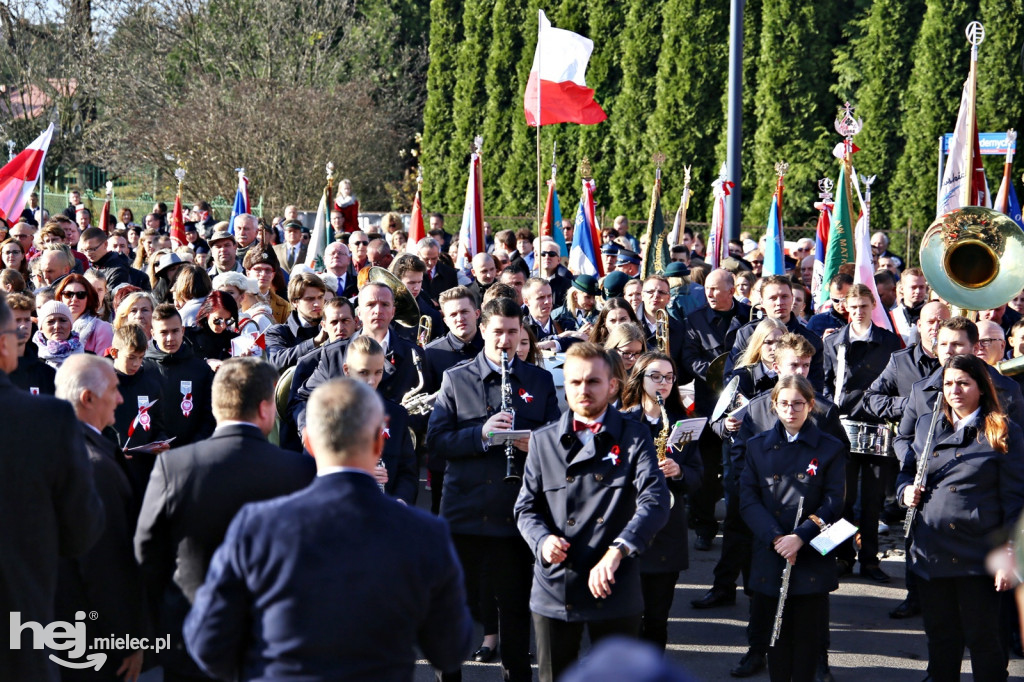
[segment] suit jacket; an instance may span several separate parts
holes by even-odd
[[[75,612],[97,613],[97,620],[85,619],[84,624],[89,642],[96,637],[109,637],[113,632],[118,636],[141,637],[147,634],[140,570],[133,553],[133,538],[137,516],[137,500],[127,475],[119,462],[120,452],[115,444],[91,428],[83,425],[86,446],[97,490],[103,503],[106,519],[102,533],[96,543],[82,557],[61,559],[55,613],[56,620],[75,622]],[[129,651],[109,649],[107,659],[100,670],[63,670],[63,680],[96,679],[111,679]]]
[[[4,614],[20,613],[20,622],[33,621],[46,625],[54,621],[54,601],[57,589],[59,557],[71,557],[83,554],[97,541],[104,529],[104,508],[96,489],[80,423],[69,403],[49,396],[32,396],[13,385],[5,373],[0,372],[0,410],[7,426],[0,452],[0,518],[4,519],[0,536],[0,608]],[[31,631],[22,631],[22,648],[15,650],[6,644],[0,648],[0,670],[5,678],[13,680],[59,680],[58,667],[49,661],[46,649],[33,649]]]
[[[458,285],[458,275],[455,269],[439,261],[435,267],[435,275],[430,278],[429,271],[424,279],[424,288],[428,293],[429,298],[433,301],[438,301],[441,293]]]
[[[415,504],[418,492],[419,468],[410,432],[410,418],[407,410],[398,403],[384,399],[384,406],[388,418],[387,437],[382,455],[382,460],[388,472],[388,481],[385,485],[385,494],[402,500],[411,506]]]
[[[736,301],[732,309],[733,315],[725,329],[718,329],[713,323],[717,314],[711,308],[706,307],[695,310],[687,316],[683,329],[681,356],[683,369],[694,378],[695,408],[699,415],[709,417],[717,401],[717,396],[706,383],[707,371],[712,361],[720,355],[729,351],[734,343],[737,331],[749,319],[749,306]]]
[[[303,242],[299,242],[298,255],[294,258],[288,258],[288,245],[284,244],[277,244],[273,247],[279,262],[286,271],[290,273],[292,268],[299,263],[304,263],[306,260],[308,245]]]
[[[448,520],[453,533],[514,538],[516,531],[512,513],[519,486],[505,482],[507,458],[504,445],[486,446],[482,428],[487,419],[501,408],[500,373],[491,369],[485,354],[481,352],[472,361],[446,371],[427,429],[427,446],[429,450],[443,452],[447,462],[440,513]],[[525,363],[514,357],[509,374],[515,416],[514,429],[535,429],[558,418],[558,403],[552,377],[545,369]],[[522,471],[526,453],[514,450],[517,471]]]
[[[881,373],[864,393],[864,400],[867,410],[878,419],[885,421],[899,421],[910,397],[913,385],[918,381],[929,376],[939,368],[938,360],[934,357],[926,354],[919,343],[910,347],[893,353],[886,366]]]
[[[825,393],[834,403],[837,399],[836,387],[839,345],[847,346],[846,363],[842,401],[838,406],[841,413],[855,420],[872,422],[877,420],[865,399],[865,393],[885,368],[895,352],[901,351],[901,340],[896,334],[872,324],[866,341],[851,341],[849,324],[824,340],[824,355]]]
[[[809,341],[815,349],[815,353],[811,361],[810,372],[807,378],[818,392],[824,391],[823,343],[820,337],[803,325],[795,314],[791,314],[790,319],[786,326],[788,331],[799,334]],[[736,338],[726,365],[726,373],[730,372],[736,361],[745,350],[751,336],[760,320],[756,320],[743,326],[737,331]]]
[[[616,618],[640,614],[643,609],[638,558],[630,556],[621,560],[609,598],[598,600],[592,595],[587,584],[589,573],[619,537],[638,553],[646,551],[669,517],[669,490],[658,468],[654,447],[648,428],[608,407],[600,431],[584,446],[573,430],[574,413],[567,411],[559,420],[535,432],[531,437],[523,483],[515,508],[518,528],[536,558],[530,608],[535,614],[570,622]],[[546,566],[541,553],[544,539],[552,533],[570,542],[566,561]]]
[[[224,679],[290,679],[383,682],[412,680],[418,648],[437,669],[454,671],[472,650],[472,623],[467,606],[463,575],[443,520],[393,502],[381,494],[371,476],[353,470],[320,476],[308,488],[290,496],[243,507],[230,526],[186,622],[185,633],[189,651],[208,673]]]
[[[827,593],[839,587],[834,553],[823,556],[808,544],[820,533],[818,525],[808,517],[814,513],[824,524],[831,524],[841,518],[844,507],[846,478],[846,445],[819,430],[809,419],[791,444],[781,423],[748,441],[744,471],[740,479],[740,513],[753,535],[749,589],[761,594],[778,597],[785,560],[773,548],[774,537],[795,533],[805,544],[799,551],[790,578],[790,594],[798,595]],[[796,513],[800,497],[804,497],[803,514],[795,531]]]
[[[933,455],[930,459],[919,511],[913,527],[908,555],[911,570],[925,579],[989,574],[984,564],[996,538],[1010,535],[1024,505],[1024,437],[1019,426],[1010,421],[1008,451],[1004,454],[993,450],[979,424],[956,431],[944,416],[940,416],[935,432]],[[897,483],[897,499],[902,501],[905,488],[914,482],[919,454],[923,452],[930,425],[931,414],[923,414],[917,419],[912,448],[914,456],[905,458]]]
[[[286,323],[271,326],[264,332],[267,354],[270,362],[280,371],[296,364],[298,360],[316,347],[312,341],[320,332],[320,324],[308,326],[303,324],[297,311],[293,311],[289,315]]]
[[[170,450],[157,458],[143,502],[135,538],[135,553],[142,570],[150,607],[158,610],[157,632],[171,634],[171,647],[160,660],[168,670],[194,675],[196,668],[184,650],[180,635],[183,621],[197,590],[204,580],[211,557],[223,538],[230,521],[244,504],[288,494],[305,487],[315,476],[315,462],[308,456],[283,450],[269,443],[254,425],[233,424],[218,428],[210,438],[188,446]]]
[[[47,364],[38,358],[35,344],[31,342],[27,344],[25,356],[18,359],[18,368],[8,376],[15,386],[34,394],[55,395],[55,370]]]
[[[572,344],[579,341],[576,339],[556,336],[566,331],[573,331],[578,327],[574,318],[562,318],[556,320],[553,315],[549,316],[548,330],[545,330],[535,318],[527,312],[523,317],[523,324],[531,329],[537,341],[541,341],[550,338],[558,344],[560,351],[564,351]]]
[[[450,332],[444,336],[428,344],[424,350],[425,392],[433,393],[439,390],[443,374],[446,370],[463,362],[473,359],[483,348],[483,339],[479,331],[468,344],[462,341]]]

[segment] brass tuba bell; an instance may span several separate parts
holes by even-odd
[[[925,233],[920,249],[920,264],[929,285],[945,301],[964,310],[976,311],[996,308],[1008,302],[1024,288],[1024,231],[1009,217],[997,211],[981,207],[965,207],[950,212],[935,221]]]
[[[420,316],[419,307],[415,299],[398,277],[385,268],[372,266],[361,269],[358,276],[358,285],[361,290],[366,283],[379,283],[388,286],[394,294],[395,308],[394,322],[408,328],[417,328]]]

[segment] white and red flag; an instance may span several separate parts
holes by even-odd
[[[457,270],[468,270],[471,266],[472,258],[478,253],[486,249],[483,228],[484,217],[483,208],[481,161],[480,152],[483,139],[478,136],[474,141],[474,150],[470,157],[466,197],[459,239],[459,253],[456,265]]]
[[[524,97],[524,107],[527,124],[532,127],[560,123],[597,124],[608,117],[601,107],[594,99],[595,91],[587,87],[585,79],[586,68],[594,47],[593,41],[573,32],[552,27],[544,12],[539,10],[538,40],[533,64]]]
[[[421,192],[422,174],[417,177],[417,188],[411,212],[406,250],[409,253],[417,253],[417,245],[420,240],[426,237],[425,227],[423,217]]]
[[[718,179],[712,184],[714,201],[707,253],[708,257],[707,264],[713,269],[719,268],[723,259],[723,250],[728,254],[724,228],[725,200],[734,184],[728,180],[728,174],[727,165],[723,162]]]
[[[0,217],[12,224],[20,216],[27,200],[39,179],[55,125],[51,123],[45,131],[26,148],[0,169]]]

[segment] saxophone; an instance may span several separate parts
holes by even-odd
[[[664,399],[658,392],[654,392],[654,396],[661,410],[662,427],[660,433],[654,440],[658,462],[661,463],[667,459],[668,442],[670,434],[670,424]],[[674,496],[670,491],[670,508],[674,506]]]

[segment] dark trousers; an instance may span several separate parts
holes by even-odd
[[[443,471],[430,471],[431,491],[431,512],[435,515],[440,515],[440,510],[445,472]]]
[[[499,652],[506,679],[515,682],[532,680],[530,654],[530,621],[529,600],[532,583],[534,559],[522,537],[494,537],[452,534],[452,540],[465,574],[467,596],[472,599],[481,594],[481,576],[486,575],[498,609]],[[440,679],[450,682],[461,680],[461,671],[439,675]]]
[[[564,671],[578,659],[584,628],[586,626],[592,645],[604,638],[615,635],[637,637],[640,627],[641,615],[612,619],[581,622],[568,622],[550,618],[533,613],[533,621],[537,645],[537,657],[540,682],[553,682],[560,677]]]
[[[965,646],[970,648],[973,679],[979,682],[1003,681],[1007,679],[1007,656],[1002,646],[999,633],[1001,595],[995,590],[992,576],[974,576],[926,579],[916,576],[929,652],[928,672],[932,682],[955,682],[960,680],[960,670]]]
[[[663,652],[667,646],[668,632],[667,634],[669,616],[675,593],[675,589],[679,574],[678,570],[673,572],[641,573],[641,586],[644,603],[644,608],[640,631],[640,638],[657,645]]]
[[[704,473],[701,487],[690,498],[689,526],[701,537],[713,538],[717,534],[718,526],[715,516],[715,507],[723,492],[721,479],[722,471],[722,440],[709,429],[705,429],[698,441],[704,467]]]
[[[813,682],[823,645],[821,624],[828,616],[828,594],[813,594],[809,595],[789,595],[786,601],[780,633],[774,647],[770,647],[767,653],[770,682]],[[777,597],[754,593],[751,598],[752,620],[755,609],[761,619],[770,618],[772,623],[778,603]],[[772,629],[771,624],[768,629],[769,639]]]
[[[714,568],[713,589],[727,591],[735,589],[737,579],[742,572],[745,587],[748,583],[751,559],[752,534],[740,515],[739,506],[738,484],[729,483],[726,487],[726,512],[723,524],[723,534],[721,556]]]
[[[844,518],[859,526],[861,545],[858,558],[862,568],[866,566],[875,566],[879,565],[878,550],[878,524],[884,499],[882,469],[886,459],[869,455],[851,454],[846,471],[847,490]],[[853,564],[855,556],[854,537],[836,549],[838,558]],[[855,516],[854,511],[857,500],[857,487],[858,477],[860,481],[860,509],[859,524]]]

